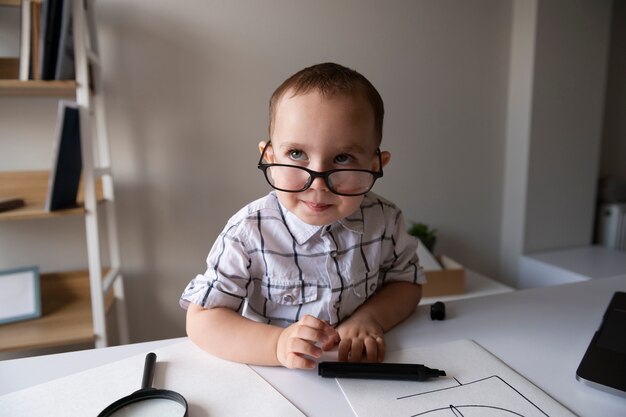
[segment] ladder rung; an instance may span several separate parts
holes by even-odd
[[[118,277],[120,277],[120,272],[119,268],[112,268],[107,274],[104,278],[103,283],[103,291],[104,293],[108,292],[110,288]]]
[[[112,172],[110,167],[103,167],[99,168],[94,168],[93,173],[94,171],[94,177],[97,178],[108,175],[112,175]]]
[[[99,56],[91,50],[87,50],[87,57],[90,63],[98,67],[99,68],[101,68],[101,62]]]

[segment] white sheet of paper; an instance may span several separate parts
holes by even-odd
[[[472,340],[462,340],[442,344],[390,352],[386,356],[385,362],[410,363],[419,363],[434,368],[446,371],[447,375],[424,382],[336,379],[339,385],[355,413],[359,417],[377,417],[385,415],[392,415],[398,417],[420,416],[435,417],[454,416],[475,417],[489,417],[522,415],[526,417],[567,416],[576,416],[533,384],[514,371],[492,354]]]
[[[248,366],[219,359],[204,352],[188,341],[155,350],[157,357],[153,387],[176,391],[185,397],[189,405],[189,416],[304,416],[301,412]],[[74,417],[96,416],[109,404],[141,388],[145,353],[26,389],[0,397],[0,416],[18,416],[41,417],[45,416]]]

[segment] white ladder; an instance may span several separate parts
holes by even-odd
[[[114,295],[120,344],[129,343],[127,317],[123,281],[120,266],[120,254],[115,211],[115,203],[108,137],[107,133],[101,77],[101,63],[99,59],[93,0],[73,0],[73,28],[76,80],[76,99],[79,110],[82,153],[85,215],[90,288],[95,348],[108,347],[105,298],[112,286]],[[106,223],[110,270],[104,276],[101,245],[102,237],[99,231],[99,215],[100,207]],[[104,202],[99,205],[97,199],[97,182],[101,178]]]

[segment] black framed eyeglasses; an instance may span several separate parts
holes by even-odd
[[[383,176],[381,154],[379,149],[375,150],[379,160],[379,171],[374,171],[359,169],[336,169],[320,172],[294,165],[265,163],[263,159],[266,151],[271,142],[268,141],[264,148],[258,163],[258,168],[262,170],[268,183],[276,190],[287,192],[301,192],[307,190],[318,176],[323,179],[328,189],[335,194],[343,196],[357,196],[365,194],[370,191],[377,179]]]

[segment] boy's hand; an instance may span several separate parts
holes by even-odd
[[[338,357],[339,361],[361,362],[361,361],[374,362],[382,362],[384,359],[385,351],[384,332],[382,326],[375,320],[364,317],[355,315],[350,318],[339,325],[337,329],[340,339],[338,350]]]
[[[297,368],[310,369],[315,368],[317,362],[306,357],[320,358],[322,351],[330,350],[338,341],[339,337],[337,331],[326,322],[309,315],[305,315],[297,322],[284,329],[279,336],[276,348],[276,355],[279,362],[284,366],[288,368]],[[319,343],[321,347],[317,346]]]

